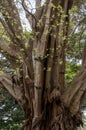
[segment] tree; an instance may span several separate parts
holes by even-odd
[[[7,91],[2,88],[1,90],[0,88],[0,129],[3,130],[1,129],[6,130],[10,130],[8,129],[16,130],[20,130],[22,126],[24,118],[23,116],[23,112],[16,101],[12,97]]]
[[[71,87],[66,87],[65,82],[65,73],[66,61],[67,51],[70,44],[70,37],[72,37],[71,30],[73,30],[73,27],[71,27],[72,14],[70,10],[73,8],[77,1],[71,0],[63,0],[65,1],[59,0],[46,0],[42,6],[41,0],[35,0],[35,9],[28,10],[27,2],[31,5],[30,1],[19,0],[21,1],[27,18],[31,26],[32,30],[28,37],[28,44],[27,39],[24,34],[22,27],[18,10],[18,8],[13,0],[0,0],[0,10],[1,14],[0,17],[0,21],[7,36],[3,39],[1,36],[0,50],[3,55],[9,62],[14,72],[12,75],[4,73],[0,75],[0,87],[3,87],[15,98],[22,109],[24,111],[25,121],[24,125],[22,129],[25,130],[45,130],[43,129],[50,130],[77,130],[78,125],[82,125],[81,114],[81,105],[82,101],[85,96],[86,92],[86,50],[86,42],[83,50],[82,62],[82,66],[79,73],[75,77],[70,86]],[[84,21],[84,18],[80,19],[79,23]],[[81,3],[77,6],[80,8]]]

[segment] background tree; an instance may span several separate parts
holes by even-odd
[[[74,29],[76,25],[75,19],[78,17],[77,12],[82,11],[83,7],[82,9],[82,3],[77,3],[73,0],[63,0],[65,1],[60,0],[56,1],[57,0],[50,0],[46,1],[42,4],[43,1],[39,0],[35,0],[35,9],[31,8],[31,11],[27,4],[31,5],[30,1],[20,0],[26,14],[26,16],[31,26],[32,30],[28,37],[28,41],[24,34],[20,19],[18,8],[16,5],[15,1],[11,0],[12,1],[6,0],[0,0],[0,21],[2,25],[2,30],[5,31],[6,36],[5,38],[1,37],[0,46],[0,50],[4,57],[8,60],[10,64],[12,69],[14,70],[14,74],[10,75],[11,74],[1,73],[0,78],[0,87],[3,87],[15,98],[22,109],[24,111],[25,121],[23,128],[25,130],[66,130],[64,129],[71,130],[77,130],[77,126],[82,125],[81,114],[81,105],[82,101],[85,96],[86,88],[85,84],[86,80],[86,51],[86,43],[84,47],[82,59],[82,65],[79,73],[75,77],[70,86],[71,87],[66,87],[65,82],[65,74],[66,62],[68,51],[72,44],[71,45],[72,40],[70,41],[73,31],[75,32],[76,28]],[[78,22],[77,26],[82,23],[85,19],[84,15]],[[84,30],[81,25],[80,30]],[[78,5],[77,8],[73,5]],[[79,31],[79,26],[76,31]],[[72,19],[75,22],[71,22]],[[84,6],[86,4],[84,1]],[[80,41],[82,37],[81,34]],[[85,28],[85,25],[82,26]]]
[[[2,89],[0,91],[0,129],[3,130],[10,130],[8,129],[13,130],[20,130],[22,126],[24,118],[23,115],[23,113],[19,106],[16,102],[6,90]]]

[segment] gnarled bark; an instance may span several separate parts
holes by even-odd
[[[73,0],[67,0],[61,1],[63,0],[57,0],[59,1],[53,0],[46,1],[42,7],[41,4],[41,0],[36,0],[36,11],[34,14],[28,11],[26,5],[23,0],[22,3],[26,13],[27,17],[32,18],[32,21],[30,18],[30,22],[33,22],[32,29],[32,36],[35,40],[29,39],[29,46],[26,50],[25,45],[25,38],[24,38],[19,16],[17,8],[12,0],[9,3],[9,0],[5,0],[1,2],[0,8],[2,8],[1,12],[3,16],[3,19],[1,19],[2,24],[4,28],[7,32],[12,43],[6,48],[4,45],[0,44],[0,49],[3,49],[3,53],[12,65],[13,69],[19,68],[17,75],[9,76],[5,74],[0,75],[0,86],[6,88],[11,95],[17,100],[24,112],[25,118],[25,122],[22,129],[25,130],[77,130],[77,126],[82,125],[81,115],[80,110],[81,101],[86,90],[85,81],[86,83],[86,62],[84,57],[83,60],[83,65],[80,71],[76,76],[73,81],[70,87],[66,89],[65,86],[65,59],[66,55],[65,51],[68,40],[69,15],[68,11],[73,6]],[[21,56],[22,61],[17,64],[16,57],[18,60]],[[14,56],[14,63],[11,59],[12,56]],[[35,19],[36,15],[39,19]],[[12,13],[12,9],[15,11]],[[11,53],[12,49],[14,53]],[[15,49],[13,50],[13,46]],[[3,21],[4,18],[4,23]],[[16,24],[15,22],[16,19]]]

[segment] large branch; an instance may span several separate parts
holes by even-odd
[[[23,87],[18,85],[17,82],[13,83],[12,77],[10,75],[6,74],[0,74],[0,88],[4,88],[17,100],[20,106],[24,109],[25,104],[27,104],[27,99],[25,95],[24,88]],[[14,77],[16,78],[18,77]],[[16,80],[18,79],[14,79]],[[30,105],[30,101],[29,104]],[[30,107],[32,106],[28,106]]]
[[[16,44],[10,43],[6,40],[3,40],[3,38],[0,38],[0,54],[1,52],[3,56],[7,58],[6,59],[10,62],[12,68],[15,69],[20,66],[18,65],[22,63],[19,63],[21,55],[22,55],[22,52],[20,51],[19,50],[15,45]]]
[[[1,74],[0,75],[0,86],[5,87],[3,88],[7,89],[8,92],[17,100],[18,97],[17,97],[14,89],[16,89],[17,87],[15,85],[15,88],[13,88],[13,85],[12,80],[10,76],[11,75]],[[17,90],[17,92],[18,92],[18,91]]]
[[[13,52],[10,48],[6,47],[6,45],[0,43],[0,53],[8,60],[11,65],[12,69],[16,69],[17,67],[18,65],[19,67],[19,63],[15,62],[19,59],[18,58],[15,52],[14,53],[14,49]]]
[[[40,58],[42,62],[43,57],[44,58],[46,50],[46,46],[47,42],[48,34],[46,35],[45,33],[47,29],[48,31],[49,27],[50,20],[49,17],[50,19],[51,9],[51,5],[50,7],[52,0],[49,0],[48,9],[47,7],[46,14],[45,23],[44,30],[42,34],[41,38],[38,42],[37,40],[37,44],[35,41],[34,48],[35,48],[38,50],[33,53],[35,53],[34,56],[35,57],[34,60],[35,60],[34,63],[34,105],[33,103],[34,107],[33,105],[34,109],[34,121],[33,123],[38,120],[41,115],[42,107],[42,102],[41,100],[43,87],[44,82],[43,84],[44,78],[44,72],[43,70],[44,66],[39,60]],[[40,129],[38,125],[37,130],[38,130]]]
[[[32,46],[31,48],[32,44],[29,48],[30,48],[30,50],[25,48],[25,41],[26,43],[25,38],[23,32],[22,26],[21,25],[20,18],[19,16],[17,7],[15,5],[14,1],[5,0],[0,2],[2,4],[0,5],[2,16],[3,14],[3,20],[1,17],[0,21],[2,24],[4,28],[7,33],[7,36],[9,36],[11,40],[11,42],[10,49],[9,47],[7,51],[6,47],[3,46],[2,50],[3,48],[3,51],[7,52],[5,54],[6,58],[7,56],[9,60],[10,58],[10,64],[11,62],[12,58],[9,57],[14,57],[13,59],[16,59],[16,56],[18,60],[19,56],[21,58],[23,62],[27,62],[25,61],[26,57],[28,57],[27,64],[27,66],[29,66],[28,68],[30,76],[31,78],[32,76],[33,70],[31,70],[32,68],[32,58],[31,53],[32,55],[32,48],[31,50]],[[12,51],[9,50],[14,50],[13,53],[11,54]],[[15,62],[16,64],[16,61]]]
[[[9,35],[11,40],[14,44],[18,44],[16,45],[21,48],[22,47],[23,48],[24,47],[24,43],[23,30],[21,25],[20,18],[19,16],[17,7],[15,5],[14,1],[10,0],[12,1],[6,0],[2,1],[0,3],[1,12],[3,16],[4,20],[5,21],[1,21],[2,23],[2,24]]]
[[[10,47],[11,44],[9,44],[9,45],[5,43],[5,44],[2,42],[4,41],[0,42],[0,50],[1,52],[9,54],[11,56],[13,56],[17,58],[19,54],[20,53],[15,50],[11,48]]]
[[[65,105],[70,108],[70,110],[73,115],[77,113],[79,108],[81,104],[81,100],[83,100],[84,94],[85,92],[86,94],[86,54],[85,56],[86,50],[85,52],[86,48],[86,43],[83,50],[83,57],[84,55],[83,59],[83,63],[80,71],[76,76],[73,81],[71,85],[64,93],[62,97],[62,99]]]

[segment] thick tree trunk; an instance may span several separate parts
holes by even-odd
[[[26,118],[25,124],[23,128],[25,130],[77,130],[78,128],[78,126],[83,125],[81,117],[80,109],[78,106],[77,110],[75,107],[75,111],[70,111],[76,106],[71,107],[71,104],[68,106],[67,102],[65,102],[66,98],[68,101],[68,97],[65,97],[69,94],[67,92],[65,96],[65,94],[63,89],[65,85],[64,80],[64,76],[65,66],[64,62],[65,58],[65,54],[63,50],[65,49],[63,45],[61,49],[59,52],[61,56],[62,57],[59,56],[57,57],[56,53],[51,52],[50,50],[53,48],[55,52],[56,48],[55,44],[56,42],[54,38],[52,41],[52,37],[48,36],[46,41],[50,41],[46,44],[50,44],[50,47],[48,53],[43,51],[43,50],[47,50],[44,48],[47,46],[44,46],[45,42],[41,45],[40,44],[38,41],[37,46],[35,46],[37,50],[37,52],[35,52],[34,67],[34,87],[33,106],[33,111],[31,111],[31,116],[28,108],[25,112],[25,120]],[[43,58],[46,53],[50,55],[48,57],[44,62],[44,59]],[[61,57],[62,62],[61,64],[58,62]],[[82,73],[82,80],[84,77],[85,73],[84,71],[84,76]],[[77,97],[76,100],[72,99],[70,100],[74,100],[75,104],[77,100]],[[46,66],[46,70],[42,69]],[[80,84],[78,81],[76,85]],[[79,106],[80,106],[80,104],[76,104]],[[85,86],[83,87],[82,85],[83,89]],[[79,94],[80,96],[82,95],[80,94]],[[74,95],[73,98],[75,98]],[[54,69],[52,68],[55,67]],[[75,79],[75,81],[74,84],[76,81]],[[70,94],[69,96],[71,97]],[[43,47],[41,46],[43,45]],[[51,57],[52,55],[52,59]],[[46,63],[47,61],[47,65]],[[49,72],[48,70],[49,68]],[[55,71],[56,69],[56,73]],[[53,77],[52,75],[53,73]],[[64,96],[64,100],[63,98]],[[84,86],[84,83],[83,84]],[[71,91],[70,92],[71,94]]]
[[[43,113],[42,117],[36,122],[35,123],[34,125],[31,119],[30,121],[30,117],[28,115],[28,119],[25,120],[25,123],[23,127],[23,130],[38,130],[36,129],[45,130],[78,130],[79,125],[82,125],[81,117],[80,113],[77,114],[73,116],[72,115],[69,110],[69,109],[64,107],[64,106],[60,101],[58,102],[59,101],[54,101],[54,103],[47,103],[45,107],[46,107],[44,112]],[[56,114],[55,115],[57,116],[54,116],[54,113],[55,111],[52,111],[53,105],[56,106]],[[27,116],[27,112],[26,115],[24,116]]]
[[[12,65],[14,69],[18,68],[19,72],[18,71],[19,76],[17,76],[17,80],[14,82],[15,88],[13,84],[12,78],[8,77],[5,74],[4,77],[6,78],[0,77],[0,85],[3,85],[18,102],[22,108],[24,112],[25,118],[25,122],[22,129],[25,130],[77,130],[77,126],[82,125],[80,110],[80,101],[86,90],[85,82],[86,72],[86,62],[82,67],[80,73],[76,77],[72,85],[66,91],[65,82],[65,57],[66,55],[65,50],[67,49],[69,20],[69,10],[72,6],[74,0],[47,0],[43,6],[39,8],[37,7],[41,6],[41,0],[36,0],[36,4],[37,8],[35,14],[31,14],[31,12],[27,11],[27,7],[24,0],[23,0],[23,4],[27,17],[31,16],[30,23],[34,25],[32,25],[32,30],[33,34],[31,35],[34,40],[29,39],[30,43],[29,46],[26,50],[25,44],[25,40],[23,36],[23,33],[19,18],[18,12],[14,2],[9,0],[5,0],[1,2],[2,4],[2,13],[4,20],[2,18],[2,23],[8,34],[12,42],[12,46],[7,49],[6,47],[1,45],[1,49],[2,49],[6,52],[5,55],[9,54],[11,56],[9,60]],[[15,48],[12,54],[9,50],[14,48],[11,47]],[[14,63],[12,60],[12,56],[14,56]],[[16,22],[14,20],[13,16],[15,16]],[[19,60],[18,65],[16,59]],[[84,63],[86,58],[84,58],[83,61]],[[33,50],[33,56],[31,55]],[[36,15],[38,19],[35,18]],[[20,28],[18,31],[18,27]],[[14,22],[15,24],[11,23]],[[82,86],[82,91],[81,89]]]

